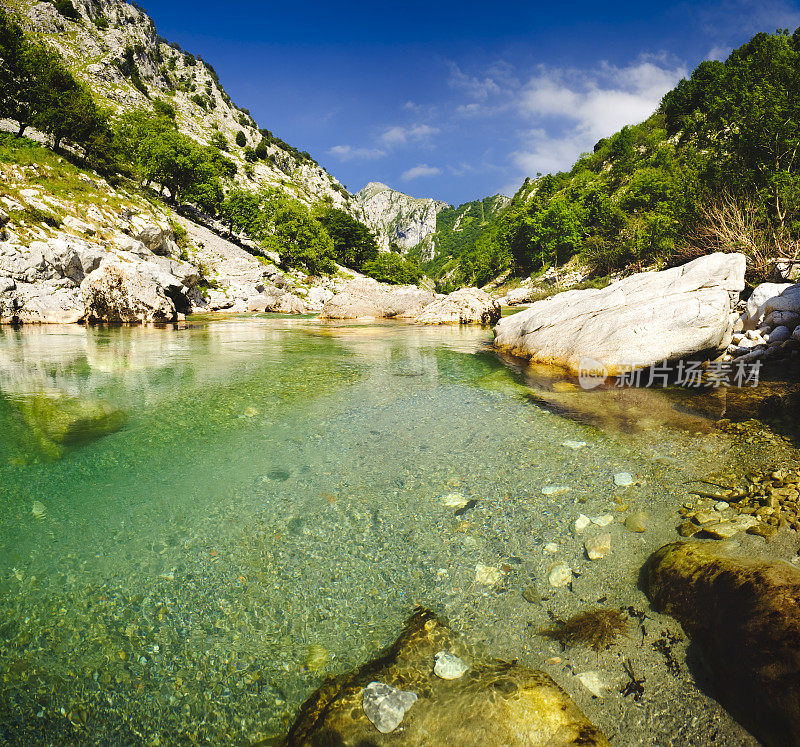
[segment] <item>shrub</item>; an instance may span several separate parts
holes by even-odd
[[[240,147],[245,147],[247,143],[246,137],[243,131],[239,130],[236,134],[235,139],[236,144]]]
[[[410,284],[416,284],[422,276],[421,270],[417,264],[393,252],[382,253],[373,260],[365,264],[362,269],[364,273],[382,282],[401,285]]]
[[[244,147],[244,156],[246,161],[252,163],[258,160],[255,150],[249,146]]]
[[[215,148],[221,151],[227,151],[229,146],[228,142],[224,135],[220,132],[214,132],[211,136],[210,141],[210,145]]]
[[[55,0],[53,4],[58,12],[65,17],[74,20],[80,19],[80,15],[70,0]]]

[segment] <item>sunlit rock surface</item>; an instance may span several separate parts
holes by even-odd
[[[420,610],[411,617],[402,633],[389,651],[355,671],[327,681],[304,705],[286,740],[285,745],[446,745],[484,745],[488,747],[594,745],[610,745],[601,731],[591,724],[566,694],[547,674],[518,664],[499,661],[476,662],[458,679],[443,679],[433,674],[437,652],[455,649],[462,655],[459,645],[445,625],[430,611]],[[400,723],[389,733],[381,733],[365,714],[363,700],[364,689],[376,681],[418,696],[406,710]]]
[[[682,266],[659,272],[640,273],[620,280],[605,288],[568,291],[535,303],[526,310],[502,320],[495,328],[495,348],[538,363],[555,364],[577,372],[590,361],[612,376],[633,367],[643,367],[701,352],[724,350],[729,343],[736,318],[733,308],[744,285],[745,255],[718,253],[701,257]]]
[[[655,608],[677,619],[698,648],[713,677],[715,692],[723,704],[730,708],[755,735],[767,745],[800,745],[800,570],[783,561],[737,556],[726,543],[712,542],[678,542],[664,546],[651,557],[643,573],[645,590]]]

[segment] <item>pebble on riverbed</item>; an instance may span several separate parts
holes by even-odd
[[[451,680],[460,678],[470,667],[459,658],[454,655],[444,651],[440,651],[435,656],[434,673],[439,677],[446,680]]]
[[[364,688],[362,702],[364,711],[367,717],[380,732],[385,734],[394,731],[402,721],[406,712],[418,699],[416,693],[400,690],[384,683],[378,682],[372,682]]]
[[[800,530],[800,470],[768,469],[748,475],[744,487],[725,487],[713,492],[698,490],[693,492],[698,496],[697,503],[686,502],[680,512],[685,520],[678,528],[678,533],[685,538],[701,532],[703,536],[719,539],[727,539],[742,531],[769,539],[783,526],[796,531]]]
[[[624,523],[625,527],[631,532],[637,533],[641,533],[647,530],[649,522],[649,518],[647,513],[643,511],[634,511],[626,516]]]
[[[475,568],[475,582],[487,586],[494,586],[502,579],[502,572],[497,567],[489,566],[482,564],[477,564]]]
[[[631,474],[627,472],[619,472],[614,475],[614,482],[616,486],[621,487],[626,487],[634,484],[635,480]]]
[[[560,562],[550,567],[548,574],[548,581],[550,585],[557,588],[566,586],[572,582],[573,572],[571,568],[566,563]]]
[[[546,496],[560,495],[569,491],[570,489],[568,486],[554,485],[552,486],[546,486],[541,489],[541,493]]]
[[[587,538],[584,544],[587,556],[591,560],[601,559],[611,553],[611,533],[603,533]]]

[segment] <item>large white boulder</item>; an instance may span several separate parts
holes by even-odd
[[[436,299],[436,294],[413,285],[403,286],[394,286],[371,279],[357,279],[347,283],[342,290],[324,304],[320,317],[330,319],[373,318],[416,318],[422,310]]]
[[[790,288],[795,287],[790,283],[763,283],[756,286],[746,304],[746,312],[743,319],[745,329],[755,329],[769,312],[766,308],[770,301],[778,297],[785,291]]]
[[[736,318],[733,308],[744,285],[746,262],[744,255],[718,253],[701,257],[683,266],[659,272],[640,273],[620,280],[605,288],[568,291],[535,303],[527,310],[503,319],[495,328],[495,347],[536,362],[559,365],[578,372],[582,366],[604,367],[608,375],[614,375],[633,367],[642,367],[704,351],[724,350],[730,342],[732,328]]]
[[[176,321],[177,317],[175,305],[168,296],[164,286],[154,274],[146,262],[138,262],[110,254],[100,266],[86,277],[81,285],[81,293],[85,306],[85,320],[91,322],[144,323]],[[169,277],[166,272],[161,279]]]
[[[458,290],[441,299],[435,301],[428,305],[416,319],[417,323],[432,324],[466,324],[470,323],[489,324],[494,324],[500,319],[501,313],[500,305],[482,290],[473,287]]]

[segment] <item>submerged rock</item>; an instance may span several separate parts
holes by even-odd
[[[446,680],[459,679],[470,667],[458,657],[445,651],[440,651],[435,656],[434,673],[439,677]]]
[[[416,693],[401,690],[381,682],[372,682],[364,688],[362,699],[363,709],[368,718],[382,734],[390,733],[398,727],[408,709],[417,701],[418,697]]]
[[[663,547],[650,558],[643,572],[645,590],[655,608],[677,619],[702,653],[702,658],[712,673],[718,697],[740,717],[743,723],[767,745],[800,744],[800,570],[782,561],[734,555],[729,543],[709,542],[677,542]]]
[[[45,390],[36,394],[14,397],[12,401],[24,421],[33,432],[44,452],[50,457],[61,458],[64,448],[99,438],[122,428],[126,420],[126,414],[118,408],[102,400],[84,399],[73,397],[56,390]]]
[[[599,729],[591,724],[561,688],[544,672],[529,669],[521,664],[492,660],[474,664],[466,675],[455,679],[443,679],[435,674],[431,665],[437,653],[459,647],[448,628],[430,611],[421,610],[412,616],[398,639],[387,652],[353,672],[328,680],[303,706],[284,743],[288,746],[330,744],[355,747],[359,745],[480,745],[488,747],[521,747],[525,745],[548,745],[553,747],[610,745]],[[365,691],[371,687],[370,703],[378,685],[417,697],[391,734],[379,733],[365,712],[366,704]]]
[[[427,324],[467,324],[471,323],[486,324],[494,324],[500,319],[501,313],[500,305],[485,292],[477,288],[463,288],[450,294],[445,298],[434,301],[426,307],[417,318],[417,322]]]
[[[729,344],[736,315],[732,313],[739,293],[744,287],[745,255],[716,253],[699,258],[685,265],[659,272],[640,273],[620,280],[605,288],[568,291],[535,303],[527,310],[504,319],[495,327],[495,347],[539,363],[557,364],[578,373],[590,359],[592,369],[604,369],[607,375],[617,375],[632,366],[642,367],[704,351],[722,351]]]

